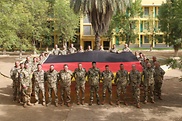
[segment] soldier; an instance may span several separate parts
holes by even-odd
[[[148,100],[148,90],[150,92],[150,96],[151,100],[152,103],[156,103],[154,101],[154,93],[153,95],[154,89],[154,75],[155,73],[153,68],[151,68],[151,64],[149,63],[147,63],[147,68],[143,70],[142,76],[143,74],[144,78],[144,103],[146,104]]]
[[[116,45],[114,43],[112,47],[110,50],[110,52],[115,53],[119,52],[118,51],[116,48]]]
[[[85,51],[84,50],[82,46],[79,47],[81,48],[77,51],[80,53]]]
[[[153,60],[149,63],[151,63],[151,67],[154,68],[155,68],[155,62],[157,62],[157,60],[156,56],[153,56],[152,59]]]
[[[123,52],[131,52],[130,47],[129,49],[128,44],[125,44],[123,50]]]
[[[73,43],[72,43],[69,49],[69,53],[68,51],[69,54],[76,53],[77,51],[77,49],[75,48]]]
[[[35,57],[33,57],[33,61],[31,67],[31,71],[34,72],[37,68],[37,63],[38,65],[37,60],[37,58]]]
[[[42,71],[42,65],[40,64],[37,65],[37,69],[38,70],[34,71],[33,76],[33,80],[32,78],[33,81],[35,93],[35,100],[36,100],[35,104],[36,104],[40,103],[39,94],[41,90],[42,93],[42,99],[43,103],[42,104],[44,107],[45,103],[45,90],[44,86],[45,80],[45,74],[43,69]]]
[[[100,46],[100,51],[105,51],[103,47],[104,46]]]
[[[30,103],[32,90],[32,87],[31,74],[29,67],[29,64],[27,63],[24,64],[24,68],[20,73],[20,81],[22,86],[22,90],[23,102],[23,106],[26,107],[26,105],[31,106],[33,105]]]
[[[161,89],[163,82],[163,77],[165,73],[165,71],[160,67],[160,63],[158,62],[155,63],[155,69],[154,67],[155,72],[154,76],[155,86],[154,84],[155,90],[155,92],[160,100],[162,100],[161,95]]]
[[[28,63],[29,65],[29,67],[30,69],[32,64],[30,56],[27,56],[25,62],[23,63]]]
[[[113,105],[112,100],[112,81],[114,78],[114,76],[112,72],[110,71],[109,66],[110,65],[106,65],[105,68],[106,69],[102,72],[101,77],[101,78],[103,82],[103,92],[102,90],[103,94],[102,97],[103,95],[103,100],[102,105],[104,105],[105,101],[106,94],[106,90],[108,90],[109,94],[109,104],[112,105]]]
[[[46,72],[46,82],[48,86],[48,91],[49,103],[47,103],[47,106],[51,104],[53,95],[52,94],[54,91],[55,97],[55,105],[57,108],[58,104],[58,100],[57,91],[58,77],[58,72],[54,69],[54,65],[50,65],[50,69]]]
[[[89,46],[88,46],[86,51],[93,51],[91,48],[90,44]]]
[[[19,61],[16,61],[15,64],[15,66],[11,69],[10,74],[10,76],[13,81],[13,101],[17,101],[18,96],[19,92],[18,86],[19,88],[18,84],[19,86],[19,69],[20,71],[19,65]]]
[[[122,64],[120,64],[120,70],[118,70],[118,73],[117,71],[116,76],[114,82],[116,83],[117,87],[117,100],[116,104],[119,105],[120,104],[121,90],[122,90],[124,102],[125,105],[127,105],[126,98],[126,88],[128,84],[128,72],[124,69],[124,65]]]
[[[66,102],[68,107],[70,107],[71,95],[70,97],[71,91],[70,85],[71,87],[72,72],[68,69],[68,65],[66,63],[63,68],[65,69],[63,70],[61,70],[59,74],[59,78],[61,87],[61,103],[60,104],[62,105],[64,101],[64,95],[65,93],[67,97]]]
[[[140,90],[141,76],[139,71],[137,69],[136,71],[136,66],[134,65],[132,65],[132,70],[130,72],[129,77],[130,85],[132,86],[132,90],[134,98],[137,104],[136,107],[139,108],[140,108]]]
[[[82,64],[80,63],[78,63],[78,68],[76,68],[73,74],[74,79],[75,77],[76,83],[76,89],[77,101],[77,105],[79,105],[80,103],[80,92],[79,94],[80,90],[80,88],[82,93],[81,104],[83,105],[84,105],[85,93],[85,85],[86,79],[85,79],[87,75],[86,69],[82,67]]]
[[[96,93],[97,103],[99,105],[100,105],[99,94],[99,90],[100,76],[100,71],[96,66],[96,62],[92,62],[92,69],[91,67],[88,71],[88,79],[90,86],[90,104],[88,105],[92,105],[94,97],[94,91]]]
[[[63,45],[63,49],[61,51],[61,55],[67,55],[68,53],[68,51],[65,45]]]
[[[23,99],[22,96],[23,98],[22,93],[22,87],[20,78],[20,74],[24,68],[24,63],[20,63],[19,76],[19,81],[18,85],[19,91],[19,98],[18,102],[20,103],[24,100]]]
[[[56,44],[51,53],[53,55],[59,55],[60,53],[60,49],[59,49],[57,44]]]

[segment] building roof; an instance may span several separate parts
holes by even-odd
[[[166,0],[142,0],[141,4],[143,5],[141,6],[161,6],[161,4],[166,2]]]

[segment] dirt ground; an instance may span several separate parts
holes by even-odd
[[[126,106],[121,103],[119,107],[115,105],[111,106],[108,104],[97,106],[99,105],[93,104],[93,106],[88,106],[89,90],[88,92],[89,87],[87,87],[86,96],[86,105],[79,105],[79,106],[75,104],[76,100],[74,89],[74,83],[72,86],[72,105],[70,108],[63,106],[56,107],[52,105],[48,107],[43,107],[42,105],[38,105],[26,108],[23,108],[22,105],[16,103],[12,101],[12,82],[11,80],[0,75],[0,121],[59,121],[73,121],[71,120],[78,121],[110,121],[108,120],[117,121],[182,121],[182,82],[179,82],[178,77],[180,77],[182,74],[179,70],[168,70],[165,75],[162,93],[163,97],[162,101],[157,99],[155,104],[150,103],[146,104],[141,103],[141,109],[134,108],[136,107],[131,103],[131,99],[130,95],[128,96],[129,104],[130,105]],[[14,61],[18,58],[15,56],[8,57],[0,57],[0,70],[3,74],[8,75],[10,70],[13,67]],[[154,55],[161,59],[165,59],[173,55],[173,51],[155,51],[151,52],[147,51],[142,51],[146,56],[150,58]],[[113,92],[113,102],[115,102],[116,90],[114,87]],[[182,54],[180,51],[179,55],[182,56]],[[142,100],[142,95],[141,98]]]

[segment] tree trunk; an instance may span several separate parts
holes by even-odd
[[[20,48],[19,58],[22,59],[22,48]]]
[[[6,50],[7,49],[3,48],[3,55],[6,55]]]
[[[97,50],[101,49],[100,48],[100,36],[98,32],[96,32],[95,37],[95,45],[94,49]]]
[[[178,57],[178,53],[179,47],[178,45],[174,45],[174,56],[177,57]]]

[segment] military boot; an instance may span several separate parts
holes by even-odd
[[[119,99],[116,103],[116,105],[119,105],[120,103]]]
[[[161,100],[162,100],[161,96],[159,96],[158,99]]]
[[[23,107],[26,108],[27,106],[27,104],[25,103],[23,103]]]
[[[100,105],[100,101],[98,99],[97,101],[97,105]]]
[[[138,102],[136,106],[138,108],[140,108],[140,104]]]
[[[42,102],[42,105],[45,106],[45,102]]]
[[[111,101],[108,103],[111,105],[113,105],[113,102]]]
[[[32,105],[29,100],[27,103],[28,106],[32,106]]]
[[[147,100],[146,101],[145,99],[144,104],[147,104]]]
[[[67,105],[69,107],[72,105],[68,102]]]
[[[93,102],[94,101],[90,101],[89,105],[92,106]]]
[[[84,100],[83,101],[82,99],[81,104],[84,105]]]
[[[103,106],[105,103],[105,99],[103,99],[102,104]]]
[[[77,105],[80,105],[80,101],[77,101]]]
[[[58,103],[56,102],[55,101],[55,106],[58,107]]]

